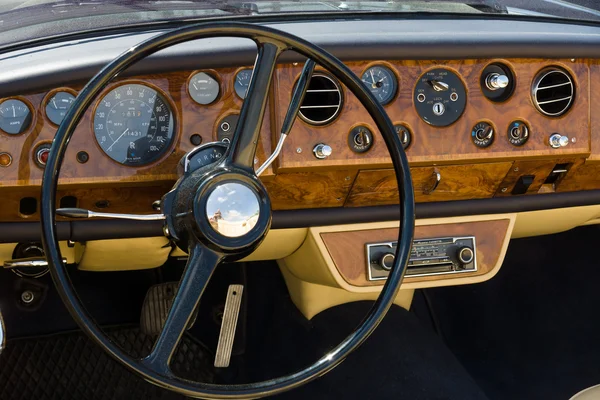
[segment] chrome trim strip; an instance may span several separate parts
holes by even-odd
[[[146,221],[163,220],[166,218],[164,214],[154,214],[144,215],[130,214],[110,213],[96,212],[88,210],[88,218],[111,218],[118,219],[135,220]]]
[[[5,326],[1,312],[0,313],[0,354],[5,347],[5,336],[6,338],[5,331]]]

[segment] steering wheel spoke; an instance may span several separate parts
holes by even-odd
[[[169,366],[172,358],[183,335],[191,321],[205,289],[215,269],[222,259],[222,255],[215,252],[200,244],[194,243],[190,248],[188,261],[171,307],[162,330],[150,354],[141,361],[157,373],[166,376],[173,376]]]
[[[254,160],[261,128],[277,60],[280,54],[286,50],[285,46],[274,41],[262,39],[256,39],[258,51],[253,70],[253,74],[248,88],[246,97],[242,106],[236,128],[225,160],[230,164],[249,171],[254,172]]]

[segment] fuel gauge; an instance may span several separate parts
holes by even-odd
[[[75,99],[75,96],[69,92],[65,91],[59,91],[50,98],[46,105],[45,109],[46,115],[49,120],[56,125],[60,125],[67,112],[70,108]]]
[[[234,88],[236,93],[241,99],[245,99],[252,75],[253,71],[252,69],[245,69],[238,72],[235,77]]]

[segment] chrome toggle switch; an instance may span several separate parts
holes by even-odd
[[[495,90],[506,88],[510,83],[509,79],[506,75],[502,75],[498,73],[491,73],[485,78],[486,87],[490,90],[494,91]]]
[[[551,147],[556,149],[567,146],[569,143],[569,138],[566,136],[561,135],[561,134],[556,133],[552,135],[551,135],[549,139],[549,143]]]
[[[321,144],[317,144],[313,149],[313,152],[316,158],[320,159],[324,159],[328,157],[332,154],[332,149],[329,145],[320,143]]]

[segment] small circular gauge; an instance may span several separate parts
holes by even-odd
[[[215,101],[219,94],[220,93],[219,82],[210,75],[204,72],[199,72],[191,77],[188,84],[188,88],[190,95],[195,102],[202,105],[208,105]]]
[[[382,105],[385,105],[391,102],[395,96],[398,88],[397,80],[395,74],[388,68],[384,66],[374,66],[367,69],[363,74],[361,78],[363,82]]]
[[[148,164],[156,160],[166,153],[174,139],[175,125],[173,113],[167,100],[153,88],[139,84],[124,84],[113,89],[100,100],[94,114],[93,126],[96,139],[101,148],[109,157],[118,162],[125,165],[139,166]]]
[[[245,99],[247,92],[251,79],[253,71],[252,69],[243,69],[237,73],[235,77],[234,88],[236,93],[241,99]]]
[[[465,110],[467,93],[464,84],[458,75],[452,71],[444,68],[436,68],[425,73],[420,77],[416,84],[414,92],[414,103],[418,114],[425,122],[433,126],[442,127],[450,125],[458,120]]]
[[[9,99],[0,103],[0,129],[6,133],[15,135],[26,131],[30,125],[32,120],[32,113],[28,105],[23,101],[16,99]]]
[[[64,91],[60,91],[50,98],[46,105],[45,109],[46,115],[50,121],[56,125],[60,125],[63,119],[67,112],[70,108],[75,99],[74,95],[68,92]]]

